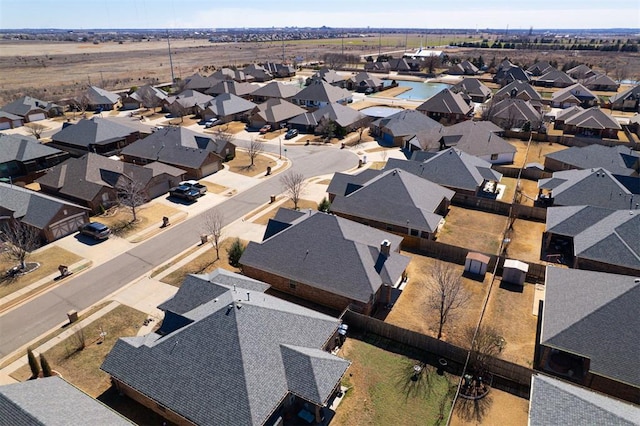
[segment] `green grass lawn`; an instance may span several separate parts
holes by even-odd
[[[434,367],[426,366],[418,380],[412,381],[413,368],[418,362],[402,355],[382,349],[364,341],[348,338],[339,355],[353,362],[345,376],[343,385],[349,387],[332,423],[334,425],[372,424],[379,425],[429,425],[446,424],[455,390],[456,378],[446,375],[438,375]]]

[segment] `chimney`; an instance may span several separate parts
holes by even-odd
[[[388,257],[390,254],[390,241],[385,239],[385,240],[382,241],[380,247],[380,253],[385,256]]]
[[[247,294],[247,301],[250,301],[250,292],[245,293]]]

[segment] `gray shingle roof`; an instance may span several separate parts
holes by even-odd
[[[87,424],[99,426],[107,426],[134,425],[130,421],[59,377],[50,377],[24,382],[0,386],[0,425],[32,425],[61,426]]]
[[[401,237],[332,215],[310,210],[308,214],[300,217],[284,230],[266,239],[261,243],[250,242],[239,263],[249,266],[355,300],[367,303],[383,284],[394,285],[407,267],[409,258],[393,251],[403,241]],[[386,259],[380,253],[380,245],[383,240],[390,240],[392,252]],[[270,234],[268,225],[266,234]]]
[[[350,184],[353,189],[337,195],[331,205],[331,211],[339,213],[343,213],[362,218],[400,226],[407,226],[408,222],[411,228],[434,233],[443,218],[440,214],[435,213],[444,199],[451,200],[454,192],[403,170],[394,169],[379,172],[375,177],[361,184]]]
[[[511,96],[513,90],[515,90],[517,94],[526,93],[526,98],[530,99],[534,101],[541,101],[542,99],[539,93],[529,84],[525,82],[514,81],[497,91],[494,95],[494,99],[500,100]],[[522,97],[523,95],[518,96]]]
[[[637,425],[640,418],[640,407],[617,400],[583,387],[565,382],[542,374],[533,374],[532,380],[529,416],[529,426],[566,425],[606,425],[629,426]]]
[[[633,282],[635,277],[582,270],[548,267],[546,272],[545,299],[540,341],[543,345],[582,356],[590,359],[590,372],[640,387],[640,369],[638,369],[638,341],[640,341],[640,318],[637,314],[637,306],[640,299],[640,283]]]
[[[256,115],[266,122],[271,123],[276,123],[287,120],[304,113],[306,111],[299,106],[280,98],[271,98],[256,107],[252,113],[252,114]]]
[[[167,98],[167,94],[165,92],[150,85],[144,85],[131,94],[130,97],[138,101],[144,105],[144,106],[149,108],[158,106],[158,103]]]
[[[637,176],[640,170],[640,153],[624,146],[617,146],[609,147],[597,144],[594,144],[583,147],[572,147],[552,153],[546,155],[546,157],[563,163],[579,169],[600,168],[604,168],[616,175],[631,176]]]
[[[294,392],[318,405],[324,405],[350,363],[320,350],[337,329],[339,320],[259,292],[250,292],[250,300],[246,300],[246,290],[239,287],[234,289],[218,284],[214,273],[211,278],[207,276],[191,277],[191,285],[183,291],[194,295],[193,286],[214,287],[205,298],[196,293],[194,299],[206,302],[183,314],[191,323],[163,337],[153,334],[148,336],[120,339],[106,358],[101,368],[108,373],[164,406],[197,424],[262,425],[288,394]],[[181,302],[182,310],[197,303]],[[182,287],[175,296],[181,298]],[[170,301],[162,306],[170,306]]]
[[[640,270],[640,210],[612,210],[590,206],[572,206],[570,207],[552,207],[547,210],[547,218],[546,231],[559,235],[573,237],[574,256],[607,264],[623,266]]]
[[[498,118],[510,122],[524,122],[529,121],[534,126],[542,120],[540,114],[529,101],[525,101],[517,98],[506,98],[501,100],[493,105],[492,118]]]
[[[105,105],[107,104],[112,105],[118,102],[120,98],[120,96],[101,88],[94,86],[90,86],[85,93],[84,97],[90,105]]]
[[[209,104],[208,109],[212,111],[217,117],[225,117],[245,112],[251,110],[256,107],[256,104],[230,93],[224,93],[215,97]]]
[[[258,88],[252,92],[252,96],[259,96],[271,98],[278,98],[287,99],[292,97],[300,91],[300,89],[297,85],[289,84],[284,84],[280,82],[274,82],[269,83],[264,86]]]
[[[12,161],[26,162],[42,158],[63,154],[63,151],[51,147],[41,143],[34,138],[18,135],[0,134],[0,164]]]
[[[304,113],[289,120],[290,124],[312,125],[316,126],[324,117],[335,122],[340,126],[347,127],[359,122],[367,117],[358,111],[344,105],[333,103],[324,106],[311,113]]]
[[[568,99],[574,98],[580,102],[590,99],[598,99],[598,97],[588,89],[580,83],[576,83],[557,91],[552,94],[551,98],[553,102],[562,102]]]
[[[303,89],[291,98],[300,102],[312,102],[335,103],[339,101],[351,98],[352,94],[347,90],[332,85],[323,80],[314,80],[311,84]]]
[[[3,106],[1,110],[21,117],[25,117],[30,111],[37,110],[49,111],[50,109],[55,107],[60,108],[59,106],[53,103],[33,98],[29,96],[24,96],[10,103]]]
[[[439,92],[428,99],[416,108],[417,111],[423,111],[431,113],[456,114],[468,115],[473,109],[473,107],[465,102],[461,94],[455,92],[447,88]]]
[[[201,90],[203,91],[213,86],[222,80],[221,79],[209,77],[205,77],[197,73],[184,79],[185,83],[184,90],[188,89]]]
[[[242,82],[238,82],[231,80],[225,80],[221,81],[205,91],[206,94],[214,95],[228,94],[232,94],[238,96],[244,96],[250,94],[256,90],[259,86],[250,83]]]
[[[551,70],[551,69],[555,69],[549,63],[545,61],[539,61],[527,68],[527,72],[528,71],[534,75],[541,75]]]
[[[612,103],[623,100],[632,99],[635,97],[640,96],[640,85],[635,85],[624,91],[613,96],[609,97],[609,102]]]
[[[595,129],[599,130],[606,129],[615,129],[620,130],[621,128],[620,124],[611,115],[604,113],[599,107],[594,107],[578,112],[574,115],[565,118],[565,125],[573,125],[579,128]]]
[[[475,192],[478,187],[486,180],[500,181],[502,175],[491,169],[491,164],[486,161],[453,148],[449,148],[434,154],[423,162],[397,159],[389,159],[384,170],[399,168],[424,178],[430,181],[455,190],[460,189]]]
[[[605,74],[594,74],[585,79],[582,83],[587,87],[596,87],[605,85],[606,86],[620,86],[613,79]]]
[[[165,102],[168,106],[176,102],[184,108],[189,108],[197,106],[205,107],[213,98],[212,96],[204,94],[196,90],[190,89],[186,89],[181,92],[177,95],[173,96],[169,96],[165,98]]]
[[[564,72],[556,69],[551,69],[544,74],[537,78],[536,82],[542,82],[556,84],[570,85],[576,82],[571,77]]]
[[[52,135],[52,141],[87,149],[91,145],[106,145],[126,138],[136,132],[131,128],[120,124],[100,117],[93,117],[90,119],[81,119],[75,124],[68,125],[56,133]]]
[[[475,78],[465,78],[450,88],[454,91],[465,93],[470,96],[486,97],[492,94],[492,91],[479,80]]]
[[[577,66],[572,68],[567,71],[567,74],[574,78],[582,79],[592,74],[594,72],[589,67],[583,64],[581,64]]]
[[[419,132],[428,130],[442,126],[438,122],[415,110],[402,110],[402,111],[386,117],[381,118],[373,122],[372,126],[381,128],[393,135],[394,137],[405,136],[413,136]]]

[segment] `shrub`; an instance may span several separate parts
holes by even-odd
[[[318,205],[318,210],[324,212],[329,212],[330,210],[331,203],[330,202],[325,196]]]
[[[35,379],[39,377],[40,371],[40,366],[37,359],[34,354],[31,348],[28,348],[27,351],[28,361],[30,369],[32,374],[31,379]]]
[[[53,376],[53,372],[48,362],[42,353],[41,355],[40,353],[40,362],[42,369],[43,377],[51,377]]]
[[[239,238],[236,238],[231,245],[227,250],[228,258],[230,266],[239,267],[240,263],[239,262],[242,255],[244,251],[244,247],[241,242]]]

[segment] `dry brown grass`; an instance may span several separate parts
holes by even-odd
[[[170,216],[180,212],[179,210],[162,203],[155,203],[139,207],[136,212],[138,220],[134,223],[131,222],[132,218],[131,212],[128,208],[118,207],[102,215],[95,217],[95,221],[103,223],[110,227],[115,235],[119,237],[125,238],[156,224],[159,226],[162,224],[162,217],[166,216]]]
[[[266,225],[271,218],[275,217],[276,213],[279,208],[286,208],[293,209],[294,207],[293,200],[292,202],[290,199],[285,202],[276,208],[263,215],[252,221],[253,223],[261,225]],[[298,203],[298,209],[301,210],[309,209],[313,210],[317,210],[318,206],[317,202],[309,200],[301,199]]]
[[[287,129],[278,129],[273,131],[264,134],[260,137],[266,140],[272,140],[284,135],[287,131]]]
[[[235,238],[227,238],[221,242],[219,251],[220,257],[218,260],[216,257],[216,250],[208,243],[212,247],[185,265],[169,274],[160,280],[163,282],[180,288],[182,283],[188,274],[200,274],[210,272],[218,268],[222,268],[234,272],[240,272],[240,269],[230,265],[228,259],[227,250],[231,245]],[[241,240],[241,242],[246,248],[247,241]]]
[[[58,272],[58,267],[60,264],[69,266],[83,259],[79,256],[55,245],[51,244],[48,248],[27,257],[27,262],[36,262],[40,264],[40,267],[32,272],[9,280],[0,281],[0,298],[4,297],[31,284],[36,282],[45,277]],[[6,256],[0,255],[0,271],[3,272],[17,264],[15,261],[9,260]]]
[[[188,115],[183,117],[175,117],[161,123],[164,126],[189,126],[194,124],[198,124],[200,122],[200,118],[199,118],[194,115]]]
[[[237,150],[236,155],[234,159],[226,163],[229,167],[229,171],[246,176],[253,177],[266,174],[267,166],[276,167],[276,161],[271,158],[261,154],[254,159],[254,165],[250,167],[251,161],[246,151]]]
[[[231,134],[236,134],[246,129],[246,124],[242,122],[236,121],[231,121],[231,122],[212,127],[212,128],[203,130],[206,133],[215,133],[218,131],[220,131]]]
[[[208,192],[216,194],[220,194],[228,190],[230,188],[218,184],[201,180],[200,183],[206,186]]]
[[[459,398],[454,409],[450,425],[453,426],[480,426],[495,425],[526,426],[528,423],[528,417],[529,401],[518,397],[496,388],[492,388],[489,394],[477,403],[478,410],[468,410],[461,407],[465,402],[469,403],[470,401]]]
[[[119,306],[101,318],[83,328],[85,343],[84,349],[76,351],[74,337],[72,336],[58,344],[44,353],[52,368],[60,373],[65,379],[91,396],[95,397],[101,394],[111,386],[110,376],[99,369],[106,356],[111,350],[119,337],[134,336],[143,324],[146,314],[126,306]],[[16,379],[22,381],[28,379],[31,374],[29,366],[25,365],[11,375]],[[103,342],[100,342],[100,334],[101,330],[107,333]]]
[[[508,236],[511,240],[508,246],[507,252],[509,257],[512,258],[535,263],[542,263],[540,257],[542,242],[542,236],[545,229],[545,224],[540,222],[530,221],[521,219],[517,219],[513,225],[513,229],[509,232]]]
[[[534,206],[534,200],[538,192],[537,185],[537,181],[522,179],[520,181],[520,186],[522,193],[526,194],[526,196],[522,195],[519,204],[530,206]],[[517,180],[516,178],[503,177],[499,183],[506,185],[505,191],[500,201],[511,203],[514,198],[516,192]]]
[[[534,162],[544,164],[545,156],[547,154],[567,149],[567,147],[557,143],[539,142],[532,141],[526,160],[525,161],[525,156],[528,142],[516,139],[507,139],[509,143],[517,149],[514,159],[513,167],[522,167],[526,164]]]
[[[446,222],[442,229],[438,234],[437,241],[489,254],[497,254],[507,222],[507,217],[480,211],[451,206],[449,211],[445,218]]]

